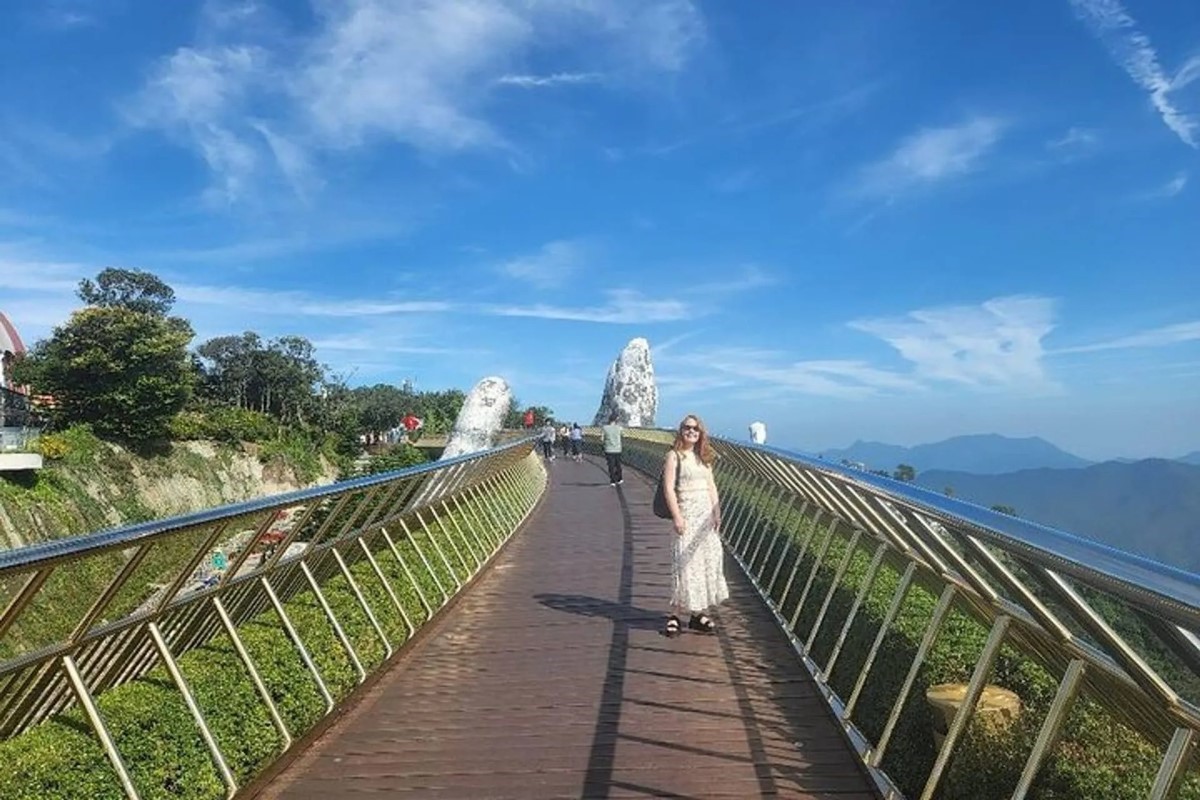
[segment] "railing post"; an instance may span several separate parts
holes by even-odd
[[[101,744],[107,758],[116,773],[127,800],[141,800],[133,783],[126,766],[85,683],[82,678],[72,657],[68,655],[62,658],[62,664],[77,698]]]

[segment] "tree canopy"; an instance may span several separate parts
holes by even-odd
[[[175,303],[175,291],[155,275],[146,271],[114,268],[106,268],[98,274],[95,282],[87,278],[80,282],[77,292],[80,299],[90,306],[124,308],[131,311],[165,317]]]
[[[194,376],[186,349],[193,332],[184,320],[135,311],[121,306],[85,308],[74,313],[68,322],[54,330],[51,338],[39,342],[21,364],[23,379],[57,399],[57,414],[68,423],[88,423],[101,436],[137,441],[165,438],[171,418],[184,408],[192,392]]]
[[[343,455],[356,452],[361,437],[393,430],[409,412],[423,419],[425,432],[439,434],[451,431],[466,397],[460,389],[416,392],[410,382],[352,388],[317,360],[313,344],[303,336],[291,335],[265,340],[254,331],[213,337],[187,352],[194,332],[183,318],[167,316],[175,301],[174,290],[154,274],[138,270],[108,268],[79,284],[78,295],[89,307],[80,310],[15,365],[13,377],[56,399],[55,424],[89,423],[100,436],[138,441],[166,437],[174,417],[177,431],[210,432],[217,421],[238,421],[238,431],[293,428],[306,432],[314,442],[335,442]],[[537,406],[540,417],[549,417],[551,410]]]

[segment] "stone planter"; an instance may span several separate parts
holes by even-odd
[[[933,685],[926,690],[926,698],[933,711],[933,734],[936,747],[940,751],[947,732],[964,699],[968,686],[964,683]],[[993,685],[986,685],[982,692],[973,717],[987,724],[1006,728],[1021,712],[1021,702],[1019,697],[1014,691]]]

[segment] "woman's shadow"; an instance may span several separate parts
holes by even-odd
[[[551,593],[535,594],[533,598],[548,608],[587,617],[608,619],[631,630],[659,630],[662,625],[663,612],[647,610],[628,604],[583,595]]]

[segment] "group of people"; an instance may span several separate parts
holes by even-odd
[[[663,631],[666,636],[674,637],[681,634],[685,615],[688,628],[703,633],[715,633],[715,623],[708,612],[730,596],[723,571],[724,555],[720,539],[721,513],[720,500],[712,469],[716,456],[703,423],[698,416],[689,414],[677,426],[674,440],[664,459],[661,478],[667,506],[672,517],[672,568],[670,609]],[[611,485],[615,487],[623,483],[622,460],[622,429],[619,414],[613,413],[600,431]]]
[[[576,422],[569,427],[565,425],[556,427],[552,421],[547,420],[541,430],[540,439],[544,457],[549,461],[555,460],[555,443],[558,442],[564,458],[569,455],[576,461],[582,461],[582,444],[583,434],[582,427]]]

